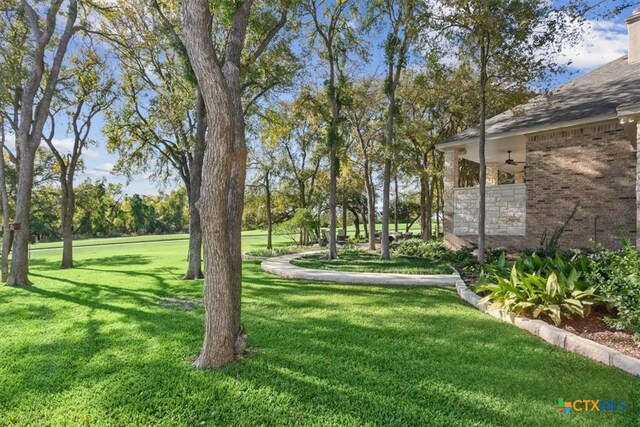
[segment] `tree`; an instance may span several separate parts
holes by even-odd
[[[351,95],[352,101],[347,109],[347,116],[348,124],[352,136],[357,142],[356,146],[360,148],[356,152],[360,158],[358,162],[361,167],[365,186],[367,205],[367,219],[369,230],[369,250],[375,250],[376,204],[376,193],[373,178],[373,159],[378,157],[380,146],[384,136],[381,125],[383,120],[382,113],[382,101],[378,84],[373,78],[357,82],[353,85]]]
[[[41,142],[44,127],[47,120],[52,99],[58,83],[61,68],[70,39],[77,30],[76,24],[78,0],[69,0],[64,29],[61,34],[56,34],[56,25],[62,19],[58,16],[64,0],[52,0],[43,18],[37,13],[43,9],[33,7],[27,0],[22,0],[20,8],[23,8],[33,41],[33,48],[29,53],[31,65],[28,77],[21,88],[20,107],[20,116],[17,123],[12,123],[12,127],[16,129],[16,153],[19,169],[16,205],[16,227],[13,245],[13,254],[8,281],[8,285],[19,286],[29,285],[28,272],[28,250],[30,234],[31,194],[34,178],[34,163],[37,150]],[[47,58],[52,58],[48,68],[46,64]],[[16,6],[16,15],[19,13]]]
[[[336,209],[338,165],[339,127],[341,104],[341,89],[344,84],[344,76],[343,69],[349,47],[353,45],[354,35],[347,14],[355,5],[352,0],[336,0],[333,5],[327,5],[325,1],[311,0],[303,3],[303,8],[313,22],[314,31],[313,36],[318,38],[323,50],[321,57],[326,63],[328,67],[328,78],[326,82],[326,91],[330,106],[330,122],[327,134],[327,140],[329,148],[329,165],[330,175],[329,198],[329,237],[327,259],[337,259],[336,229],[337,225],[337,213]]]
[[[216,14],[224,15],[225,21],[220,22],[216,18],[216,24],[223,28],[225,22],[230,22],[221,55],[217,52],[212,39],[214,17],[206,0],[185,0],[182,6],[184,43],[204,101],[209,129],[203,167],[201,194],[198,207],[202,220],[205,256],[205,335],[202,350],[195,363],[196,368],[211,368],[220,367],[240,357],[244,352],[246,345],[246,335],[240,322],[241,302],[241,223],[244,200],[247,154],[241,76],[243,71],[251,66],[266,49],[286,20],[286,11],[281,12],[284,19],[280,19],[249,54],[247,61],[243,62],[243,54],[254,0],[249,0],[236,4],[220,4],[215,10]]]
[[[455,31],[449,33],[451,39],[458,44],[460,55],[464,58],[473,58],[478,76],[477,91],[479,98],[479,204],[478,227],[478,261],[483,264],[486,249],[485,236],[486,201],[486,160],[485,155],[487,108],[487,91],[490,84],[505,87],[519,85],[541,79],[551,73],[559,72],[562,68],[556,60],[556,54],[564,47],[569,47],[577,34],[568,25],[572,20],[570,15],[576,12],[571,5],[560,9],[555,8],[551,3],[531,0],[442,0],[442,24],[444,28],[454,28]]]
[[[123,70],[119,87],[120,96],[123,101],[109,111],[106,130],[109,149],[118,152],[120,156],[115,169],[130,177],[136,173],[149,172],[153,179],[163,182],[178,174],[189,194],[190,220],[188,263],[184,279],[202,279],[202,237],[199,213],[195,205],[199,198],[207,123],[204,112],[204,104],[188,60],[184,45],[178,34],[177,23],[160,6],[157,2],[153,1],[150,6],[143,3],[126,3],[115,10],[103,13],[106,23],[101,30],[96,32],[110,43],[116,53]],[[167,7],[176,5],[169,1]]]
[[[73,268],[73,220],[76,208],[74,185],[75,173],[79,167],[83,152],[90,143],[89,134],[96,116],[108,108],[115,99],[113,91],[114,81],[104,61],[94,49],[90,48],[70,58],[71,67],[63,72],[64,81],[60,90],[59,102],[62,109],[66,110],[73,143],[70,153],[65,153],[57,148],[54,139],[56,129],[55,122],[55,115],[51,114],[50,134],[44,136],[44,140],[55,157],[59,176],[61,203],[61,225],[63,244],[63,250],[61,268]]]
[[[417,35],[416,25],[418,18],[417,2],[410,0],[382,0],[379,5],[381,12],[388,21],[389,31],[385,45],[385,60],[387,69],[384,87],[384,92],[388,101],[385,143],[386,147],[383,180],[383,192],[381,236],[381,259],[390,259],[389,219],[390,205],[390,188],[392,169],[392,156],[397,109],[396,100],[396,94],[403,70],[406,65],[409,50]]]
[[[284,189],[291,197],[291,203],[299,208],[314,208],[319,191],[317,183],[323,158],[326,154],[326,150],[323,145],[323,118],[318,110],[320,105],[324,106],[317,93],[304,88],[299,95],[291,102],[281,102],[270,108],[261,116],[260,130],[263,150],[274,153],[278,168],[283,171],[282,178]],[[302,245],[308,244],[308,229],[300,229],[298,244]],[[291,216],[296,209],[290,209]]]

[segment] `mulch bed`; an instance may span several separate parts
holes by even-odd
[[[624,354],[640,359],[640,345],[634,340],[633,333],[626,331],[616,330],[607,325],[603,319],[606,315],[598,312],[592,312],[588,317],[584,318],[563,319],[563,322],[560,327],[572,333],[619,351]]]

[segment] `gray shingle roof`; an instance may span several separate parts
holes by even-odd
[[[528,129],[543,126],[549,126],[571,121],[611,115],[615,117],[617,107],[640,102],[640,62],[629,64],[625,56],[592,71],[553,90],[549,94],[541,95],[520,106],[493,117],[486,122],[487,138],[513,132],[526,133]],[[446,140],[442,144],[478,138],[478,126],[466,130]]]

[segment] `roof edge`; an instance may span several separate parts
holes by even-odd
[[[600,122],[618,118],[620,114],[611,113],[587,118],[555,123],[553,124],[532,127],[517,129],[513,131],[487,136],[486,140],[489,141],[516,136],[524,136],[529,134],[549,131],[571,127],[579,126],[587,124]],[[450,148],[452,149],[467,144],[476,142],[480,139],[477,137],[435,144],[436,149],[443,151]],[[633,107],[640,109],[640,104],[635,104]]]

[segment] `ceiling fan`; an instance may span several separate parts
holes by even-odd
[[[512,159],[511,160],[511,155],[512,151],[510,150],[508,150],[508,158],[505,162],[505,164],[510,165],[516,165],[521,164],[526,162],[518,162]]]

